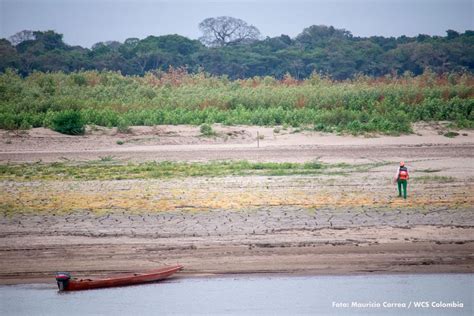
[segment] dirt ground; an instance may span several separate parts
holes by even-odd
[[[94,160],[109,156],[118,160],[131,161],[165,161],[204,161],[232,159],[236,160],[305,162],[317,159],[326,162],[356,162],[383,160],[396,161],[403,160],[463,157],[472,155],[474,131],[458,131],[459,137],[449,138],[442,135],[447,130],[444,124],[437,125],[419,124],[414,127],[414,134],[395,137],[379,136],[342,136],[317,132],[296,128],[241,126],[228,126],[215,125],[216,136],[206,137],[201,135],[198,126],[175,126],[131,127],[129,133],[119,133],[114,129],[98,128],[88,129],[85,136],[68,136],[43,128],[36,128],[29,131],[17,133],[0,130],[1,139],[0,146],[0,162],[42,162],[77,160]]]
[[[93,128],[84,136],[66,136],[41,128],[19,133],[0,131],[0,164],[8,163],[97,160],[106,157],[122,162],[161,161],[188,161],[235,160],[291,162],[321,161],[327,163],[344,162],[357,165],[375,162],[384,163],[369,170],[347,174],[275,176],[192,177],[188,178],[94,181],[0,181],[0,283],[52,282],[55,271],[70,271],[79,276],[101,276],[116,272],[144,270],[163,265],[179,263],[185,266],[182,276],[239,273],[297,273],[305,274],[474,272],[474,149],[473,131],[459,131],[460,135],[453,138],[443,136],[444,125],[434,126],[415,125],[415,134],[392,137],[339,136],[293,129],[235,126],[231,127],[215,126],[217,137],[201,137],[198,127],[185,126],[132,127],[130,133],[121,134],[112,129]],[[392,181],[399,160],[405,160],[411,174],[408,200],[399,199]]]

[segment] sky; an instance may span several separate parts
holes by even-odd
[[[0,0],[0,38],[7,38],[21,30],[53,30],[64,35],[64,41],[69,44],[90,47],[96,42],[114,40],[122,42],[129,37],[144,38],[151,35],[179,34],[196,40],[202,35],[197,25],[207,17],[228,16],[239,18],[257,27],[260,31],[263,37],[285,34],[294,37],[306,27],[313,25],[329,25],[351,31],[354,36],[415,36],[419,34],[444,35],[446,30],[451,29],[461,32],[474,29],[474,0],[193,0]]]

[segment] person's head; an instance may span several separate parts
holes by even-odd
[[[405,164],[402,160],[400,163],[400,167],[403,167]]]

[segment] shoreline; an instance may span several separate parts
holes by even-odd
[[[164,265],[183,264],[182,277],[201,277],[235,275],[349,275],[443,273],[474,273],[474,185],[473,146],[468,137],[449,139],[439,135],[436,130],[419,130],[424,136],[413,135],[403,136],[410,146],[399,146],[400,138],[384,136],[368,140],[360,137],[325,135],[307,132],[272,136],[273,130],[266,127],[261,150],[243,148],[251,141],[257,127],[218,127],[225,131],[248,129],[229,137],[231,150],[209,150],[205,147],[225,145],[225,140],[200,138],[195,127],[162,127],[157,135],[146,134],[149,130],[143,127],[140,135],[93,136],[51,138],[51,132],[40,129],[12,140],[17,162],[39,159],[43,161],[65,160],[71,163],[98,158],[90,149],[105,150],[112,146],[124,152],[121,157],[104,157],[106,171],[107,161],[130,157],[138,161],[160,160],[209,162],[214,160],[241,159],[252,161],[304,162],[309,161],[353,163],[350,168],[302,175],[264,175],[196,176],[160,178],[153,176],[131,180],[119,179],[90,180],[72,175],[68,180],[23,178],[21,173],[35,172],[34,168],[20,169],[18,175],[0,182],[0,284],[54,283],[55,271],[69,271],[80,277],[102,277],[120,272],[145,271]],[[396,186],[391,182],[399,160],[407,162],[411,177],[407,200],[398,198]],[[75,148],[67,158],[53,152],[64,147],[64,152]],[[169,145],[181,148],[166,155],[162,149]],[[202,149],[194,151],[185,150],[190,143]],[[126,145],[115,144],[122,137],[129,139]],[[142,149],[150,145],[150,154],[142,155]],[[441,136],[446,144],[437,145]],[[21,151],[37,152],[30,155]]]
[[[470,272],[459,272],[455,271],[449,272],[427,272],[419,271],[397,272],[386,272],[358,273],[340,273],[336,274],[332,273],[289,272],[266,272],[256,271],[254,272],[245,272],[241,273],[231,272],[227,273],[199,274],[183,274],[183,271],[171,277],[160,281],[145,283],[144,284],[157,284],[172,281],[177,281],[185,279],[208,279],[241,278],[254,278],[252,277],[260,278],[271,277],[269,278],[287,277],[289,278],[294,277],[298,278],[313,277],[335,277],[358,276],[362,277],[367,276],[392,276],[396,275],[401,276],[405,276],[442,275],[472,275],[474,271]],[[57,288],[53,274],[53,276],[49,278],[36,278],[22,279],[0,280],[0,287],[28,285],[48,285],[53,288]],[[139,286],[143,284],[137,284],[132,286]]]
[[[468,237],[474,234],[474,227],[433,226],[421,225],[407,228],[380,227],[323,229],[315,232],[293,231],[288,235],[270,234],[258,236],[235,236],[231,239],[217,236],[206,238],[189,237],[154,239],[143,237],[91,237],[63,236],[61,242],[53,236],[36,237],[36,242],[26,246],[12,242],[10,247],[1,249],[1,253],[10,255],[9,259],[1,259],[3,270],[0,274],[0,284],[53,283],[56,271],[67,271],[79,277],[102,278],[116,274],[151,270],[164,265],[183,264],[185,269],[178,274],[183,277],[206,277],[230,275],[349,275],[440,273],[474,273],[474,240]],[[382,236],[395,235],[401,237],[396,240]],[[3,237],[12,240],[22,237]],[[315,242],[313,232],[319,236]]]

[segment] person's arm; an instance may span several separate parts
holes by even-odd
[[[399,168],[397,168],[397,171],[394,177],[393,181],[396,182],[398,180],[399,174]]]

